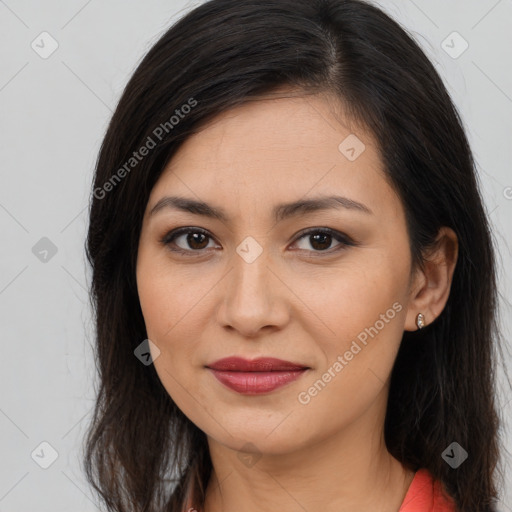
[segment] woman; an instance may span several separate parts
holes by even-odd
[[[496,497],[497,427],[493,381],[496,301],[495,263],[490,231],[478,187],[471,150],[455,108],[437,72],[411,37],[382,11],[359,0],[213,0],[200,5],[172,26],[148,52],[126,87],[102,144],[94,181],[86,252],[93,270],[92,295],[96,316],[100,389],[87,443],[86,470],[90,481],[111,511],[345,510],[350,511],[491,511]]]

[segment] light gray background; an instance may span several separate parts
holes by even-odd
[[[94,400],[95,370],[91,352],[92,332],[87,290],[90,277],[83,251],[87,222],[87,205],[94,164],[107,123],[125,84],[143,55],[173,21],[198,3],[174,0],[128,1],[75,0],[71,1],[0,0],[0,105],[1,111],[0,166],[1,170],[0,221],[2,236],[0,259],[0,317],[2,325],[0,423],[1,435],[0,512],[60,511],[95,512],[95,500],[83,476],[79,462],[82,439]],[[500,283],[503,332],[508,341],[512,330],[511,286],[512,180],[512,143],[511,0],[383,0],[377,3],[411,31],[441,74],[462,115],[479,168],[482,188],[501,255]],[[512,396],[501,375],[499,389],[500,402],[507,425],[503,431],[508,480],[500,511],[512,511],[511,447]],[[31,250],[42,237],[50,239],[58,251],[44,262]],[[39,35],[46,30],[58,44],[57,50],[45,59],[31,47],[31,43],[41,52],[51,49],[51,38]],[[39,445],[46,440],[59,455],[49,469],[42,469],[30,456],[42,463],[51,463],[51,450]],[[466,40],[470,47],[454,59]]]

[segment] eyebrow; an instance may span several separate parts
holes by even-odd
[[[290,217],[323,210],[343,208],[368,214],[373,214],[370,208],[363,204],[354,200],[344,197],[335,195],[333,196],[324,196],[311,199],[298,200],[293,202],[280,204],[275,206],[271,212],[276,223]],[[205,202],[177,196],[165,196],[158,201],[150,211],[150,216],[154,215],[158,212],[168,208],[217,219],[224,222],[229,221],[229,217],[224,209],[220,207],[215,207]]]

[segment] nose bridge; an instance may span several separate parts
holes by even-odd
[[[286,307],[284,303],[284,297],[280,296],[282,290],[278,280],[274,275],[274,267],[269,249],[264,247],[252,237],[246,237],[237,247],[232,259],[232,269],[226,277],[228,283],[225,289],[225,296],[219,316],[219,320],[225,325],[229,325],[241,331],[250,332],[255,332],[262,327],[270,325],[276,326],[282,324],[286,319]]]
[[[244,291],[243,288],[251,288],[256,292],[265,291],[265,285],[268,284],[268,275],[270,271],[269,267],[271,263],[269,256],[269,249],[265,248],[252,237],[247,237],[236,249],[236,254],[233,259],[234,268],[233,279],[236,283],[237,291]]]
[[[255,308],[262,310],[271,299],[268,292],[270,287],[269,278],[271,259],[269,256],[269,249],[264,247],[254,238],[248,235],[236,248],[236,253],[233,257],[233,272],[231,272],[230,295],[233,299],[237,299],[238,304],[243,307],[251,305]]]

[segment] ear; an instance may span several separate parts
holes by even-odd
[[[423,268],[417,268],[411,281],[408,310],[405,325],[405,330],[410,331],[418,330],[416,319],[418,314],[422,313],[425,319],[425,325],[431,324],[442,312],[448,299],[458,254],[458,239],[455,233],[450,227],[442,226],[439,231],[434,245],[424,255],[424,263]]]

